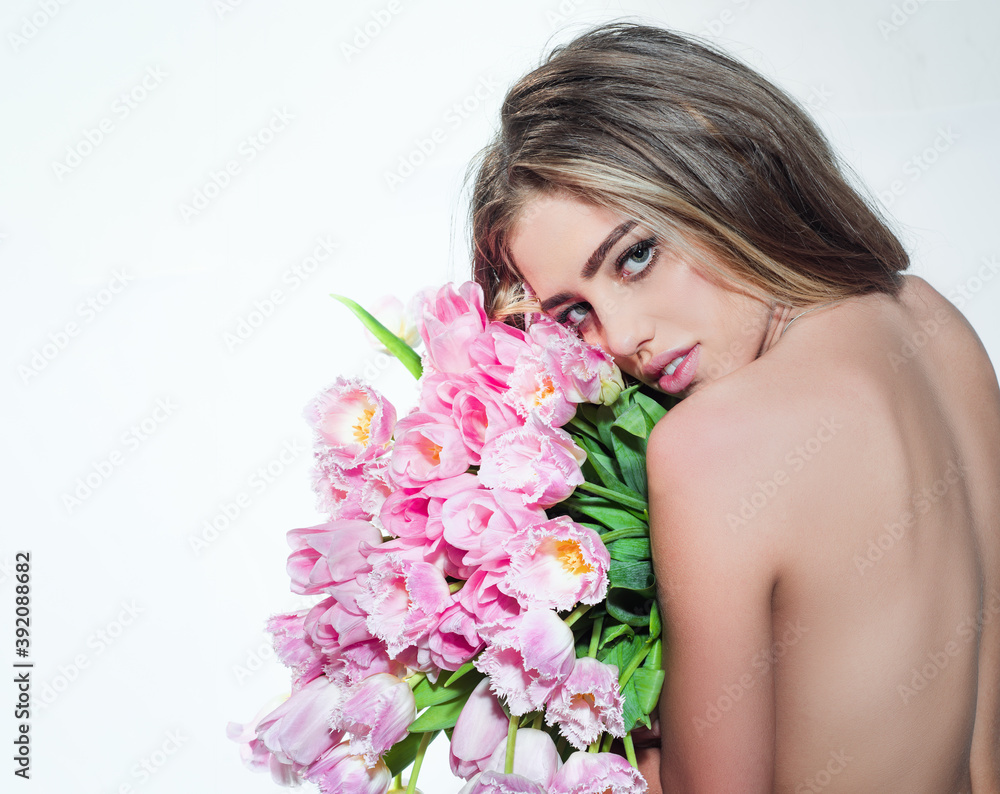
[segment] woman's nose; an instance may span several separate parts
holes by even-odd
[[[613,357],[626,358],[634,355],[646,338],[642,330],[643,323],[640,318],[626,310],[624,306],[618,305],[605,312],[602,321],[605,345],[608,351]]]

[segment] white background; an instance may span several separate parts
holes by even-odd
[[[1000,58],[996,45],[1000,7],[991,0],[801,3],[790,0],[709,0],[705,2],[505,2],[243,3],[8,0],[0,13],[0,260],[5,514],[0,569],[0,664],[13,663],[14,552],[31,549],[34,683],[32,780],[13,779],[13,683],[1,686],[0,789],[44,792],[261,792],[277,790],[268,778],[245,770],[224,730],[228,720],[246,721],[289,684],[261,629],[267,615],[295,607],[284,570],[287,529],[319,523],[308,481],[309,437],[302,405],[339,374],[367,375],[405,411],[413,394],[401,366],[378,367],[354,319],[327,295],[337,291],[368,304],[389,291],[405,298],[422,286],[468,277],[463,173],[470,158],[491,136],[504,90],[554,44],[595,23],[626,16],[712,36],[805,102],[842,153],[895,217],[917,272],[961,304],[995,360],[1000,356],[997,134]],[[439,739],[421,781],[425,792],[456,792]],[[240,170],[196,215],[182,210],[232,160]],[[337,250],[296,287],[289,269],[301,266],[323,239]],[[249,140],[277,116],[287,121],[252,158]],[[205,546],[207,521],[223,522],[226,509],[235,517]],[[252,313],[276,290],[282,299],[266,319]],[[226,336],[252,320],[255,326],[237,345]],[[408,160],[417,164],[393,186],[387,178]],[[419,161],[435,127],[444,137]],[[69,501],[88,474],[96,487]]]

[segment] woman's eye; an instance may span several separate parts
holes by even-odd
[[[645,240],[637,244],[628,250],[620,262],[619,270],[628,276],[632,276],[646,268],[649,264],[653,256],[653,240]]]
[[[589,307],[585,304],[577,303],[570,306],[559,314],[558,321],[562,324],[574,328],[579,326],[585,320],[589,313]]]

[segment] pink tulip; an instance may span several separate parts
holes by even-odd
[[[338,378],[333,385],[327,388],[305,407],[304,415],[317,434],[321,442],[329,447],[331,452],[345,469],[352,468],[384,451],[391,441],[396,415],[394,407],[378,393],[359,380]]]
[[[624,387],[624,383],[620,370],[609,355],[599,347],[587,343],[578,335],[547,316],[542,315],[529,327],[528,336],[535,347],[536,353],[545,363],[568,400],[575,402],[603,403],[608,406],[615,401]]]
[[[408,727],[416,718],[417,713],[414,696],[410,687],[407,683],[392,675],[383,673],[370,676],[350,689],[331,719],[331,726],[349,733],[349,749],[352,754],[362,756],[369,768],[375,767],[382,755],[397,742],[406,736]]]
[[[472,780],[461,790],[459,794],[546,794],[545,789],[535,782],[525,777],[515,774],[505,774],[494,771],[488,771],[481,774]]]
[[[573,608],[577,603],[596,604],[605,599],[607,588],[607,572],[610,562],[610,556],[599,535],[591,529],[575,523],[564,515],[543,523],[523,529],[505,545],[510,557],[510,565],[500,586],[501,590],[517,598],[524,608],[540,607],[562,611]]]
[[[478,478],[465,481],[471,487],[458,491],[447,498],[441,508],[440,518],[443,528],[443,536],[450,546],[463,551],[462,562],[470,566],[495,565],[498,561],[506,559],[508,555],[504,548],[505,544],[515,536],[519,528],[539,524],[547,519],[543,509],[535,505],[526,505],[522,495],[501,489],[492,490],[482,487]]]
[[[478,626],[474,616],[460,603],[454,602],[442,612],[438,621],[429,632],[426,643],[429,660],[434,667],[444,670],[456,670],[475,656],[482,647],[484,643],[478,632]]]
[[[459,431],[449,417],[416,412],[399,421],[396,427],[396,437],[390,459],[389,472],[392,482],[397,486],[405,488],[420,488],[433,481],[450,478],[466,472],[470,465],[471,457]]]
[[[400,652],[422,640],[439,619],[440,614],[452,601],[449,587],[441,570],[430,563],[407,560],[399,552],[391,552],[374,559],[371,573],[367,575],[365,596],[358,603],[367,613],[367,626],[370,632],[384,642],[390,657],[396,657]]]
[[[549,790],[550,794],[646,794],[648,787],[641,774],[622,757],[612,753],[578,752],[572,753],[553,778]]]
[[[586,459],[586,453],[576,445],[566,432],[558,428],[548,428],[530,425],[509,431],[494,439],[484,447],[478,477],[488,487],[517,492],[526,504],[536,504],[548,508],[567,498],[584,479],[580,468]]]
[[[616,666],[602,663],[595,659],[586,657],[576,659],[572,672],[550,698],[546,711],[546,721],[548,725],[559,724],[560,731],[575,748],[583,750],[605,731],[620,738],[625,735],[623,716],[624,701],[618,686],[618,670]]]
[[[304,622],[306,610],[295,613],[274,615],[267,621],[266,629],[272,636],[272,643],[278,659],[293,671],[292,684],[293,692],[322,674],[325,658],[320,650],[305,631]]]
[[[515,742],[513,772],[542,785],[546,791],[552,779],[561,765],[561,760],[551,736],[546,732],[529,728],[522,728],[517,731]],[[484,771],[502,772],[505,768],[506,760],[506,740],[498,744],[486,765]]]
[[[316,496],[316,508],[318,512],[326,514],[332,519],[368,520],[370,516],[366,511],[362,503],[362,491],[365,481],[365,466],[359,465],[346,470],[341,463],[342,456],[329,447],[321,447],[314,452],[314,463],[311,473],[311,484]]]
[[[362,756],[354,754],[345,743],[334,747],[306,769],[304,775],[307,780],[317,784],[322,794],[386,794],[392,781],[391,773],[383,761],[379,760],[374,767],[369,767]]]
[[[466,700],[455,726],[450,746],[450,766],[453,773],[467,780],[474,774],[483,771],[497,746],[506,740],[509,722],[495,696],[489,691],[490,683],[489,678],[483,678]]]
[[[388,470],[389,462],[388,456],[384,456],[374,461],[371,461],[363,467],[363,473],[358,498],[359,506],[364,520],[369,520],[378,528],[382,528],[379,517],[385,500],[394,490],[389,478]]]
[[[532,418],[542,425],[553,427],[561,426],[572,418],[576,410],[575,404],[569,400],[563,390],[558,374],[552,372],[546,361],[538,357],[537,353],[529,348],[518,359],[508,381],[509,388],[502,398],[517,411],[518,415],[524,418]]]
[[[510,626],[497,631],[490,644],[475,662],[476,668],[491,677],[491,690],[499,696],[504,696],[511,714],[520,715],[542,708],[552,691],[562,683],[572,670],[575,659],[574,639],[571,630],[555,613],[548,610],[530,610],[512,620]]]
[[[474,282],[466,282],[456,287],[452,284],[445,284],[435,295],[426,297],[417,320],[417,326],[425,347],[424,361],[425,369],[438,372],[460,373],[469,369],[472,363],[468,354],[470,343],[483,332],[488,322],[483,305],[483,293],[481,287]]]
[[[227,738],[240,743],[241,761],[254,772],[269,771],[274,782],[283,786],[293,786],[299,783],[304,766],[290,761],[271,752],[257,736],[258,730],[262,722],[271,723],[275,708],[286,702],[288,698],[280,698],[273,702],[265,705],[248,724],[229,722],[227,726]]]
[[[307,765],[313,762],[329,749],[341,741],[342,733],[329,727],[329,719],[345,696],[343,690],[324,677],[319,677],[302,687],[258,723],[256,730],[256,737],[266,749],[284,763]]]
[[[381,544],[381,532],[366,521],[338,520],[311,527],[290,530],[287,534],[287,540],[293,551],[288,557],[287,571],[291,580],[291,590],[299,594],[310,595],[320,593],[333,584],[353,580],[367,564],[365,557],[361,552],[361,544],[376,545]]]
[[[500,630],[509,626],[514,618],[522,613],[522,609],[516,599],[500,591],[499,585],[503,577],[502,573],[481,568],[470,576],[455,598],[475,618],[477,631],[480,637],[488,641]]]

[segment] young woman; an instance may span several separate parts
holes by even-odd
[[[992,365],[975,331],[954,307],[921,278],[906,274],[908,255],[877,213],[849,183],[823,135],[795,102],[758,74],[715,49],[666,30],[618,22],[593,30],[558,50],[510,89],[503,106],[500,132],[475,165],[472,225],[476,273],[494,315],[515,323],[528,306],[545,311],[611,353],[626,374],[683,400],[654,429],[648,452],[651,532],[668,648],[660,717],[661,747],[643,753],[641,767],[653,791],[684,792],[998,792],[1000,783],[1000,391]]]

